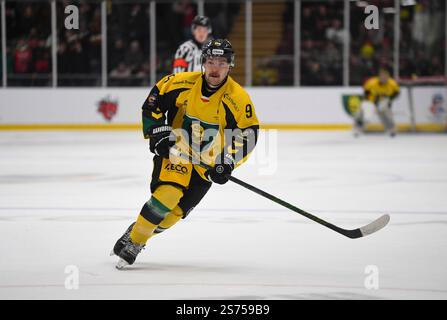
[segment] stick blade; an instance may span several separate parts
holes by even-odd
[[[383,228],[387,225],[390,220],[390,216],[387,214],[385,214],[368,224],[360,228],[351,230],[339,229],[335,231],[337,231],[350,238],[353,239],[364,237],[368,235],[376,232]]]
[[[365,226],[359,229],[363,237],[376,232],[380,230],[386,226],[389,222],[391,217],[387,214],[386,214],[380,217],[376,220]]]

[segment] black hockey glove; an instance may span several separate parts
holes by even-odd
[[[171,134],[172,132],[172,127],[167,125],[156,126],[151,128],[149,132],[150,146],[150,151],[157,155],[165,158],[169,158],[169,149],[175,144],[175,140]]]
[[[216,160],[216,164],[213,168],[209,169],[205,172],[205,176],[210,180],[215,183],[221,184],[225,184],[229,180],[229,176],[230,176],[234,168],[234,159],[229,153],[222,158],[221,156]]]

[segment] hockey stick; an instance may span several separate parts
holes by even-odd
[[[341,228],[307,212],[258,188],[238,179],[230,174],[229,180],[268,199],[308,218],[336,232],[352,239],[363,237],[376,232],[385,227],[390,220],[390,215],[385,214],[368,224],[360,228],[349,230]],[[170,153],[185,160],[190,160],[188,156],[182,153],[177,148],[171,148]],[[199,160],[198,165],[206,169],[211,169],[211,166]]]

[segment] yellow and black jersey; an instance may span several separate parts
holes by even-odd
[[[365,99],[374,103],[377,103],[380,99],[384,98],[388,98],[393,99],[397,97],[400,92],[400,88],[398,83],[394,79],[390,78],[383,84],[379,82],[379,77],[375,76],[366,81],[363,87],[364,89]]]
[[[212,165],[217,155],[224,153],[231,153],[236,160],[236,166],[244,162],[255,146],[258,132],[259,124],[252,101],[246,91],[229,76],[219,88],[211,94],[205,90],[204,80],[201,72],[185,72],[166,76],[157,83],[152,89],[142,108],[143,133],[145,138],[149,138],[149,132],[152,126],[167,124],[171,126],[177,138],[176,147],[185,152],[196,157],[200,156],[201,160]],[[195,166],[196,170],[202,173],[200,169]]]

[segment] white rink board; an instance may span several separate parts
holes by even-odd
[[[447,124],[447,87],[437,86],[439,87],[416,87],[412,89],[413,93],[413,97],[415,109],[415,117],[416,123]],[[435,96],[438,100],[436,106],[434,100]]]
[[[32,89],[0,89],[0,124],[100,124],[109,122],[97,111],[99,101],[108,97],[112,100],[118,102],[118,112],[109,123],[124,124],[140,124],[141,107],[150,89],[109,88],[57,89],[46,88]],[[310,88],[278,88],[252,87],[247,89],[255,106],[260,122],[266,124],[351,124],[352,120],[344,110],[342,103],[342,94],[362,94],[362,89],[358,87]],[[402,88],[402,93],[395,103],[393,110],[398,123],[409,123],[408,97],[406,88]],[[431,101],[432,91],[425,89],[418,89],[414,105],[426,108],[426,101]],[[371,112],[371,122],[377,122],[375,114]],[[429,121],[429,119],[417,116],[422,121]]]
[[[111,122],[116,123],[138,123],[141,121],[140,114],[140,110],[148,91],[143,89],[118,89],[110,88],[104,89],[98,88],[84,89],[51,89],[42,88],[38,89],[6,89],[0,90],[0,124],[95,124],[107,122],[98,111],[98,103],[105,98],[109,98],[119,103],[118,112]]]

